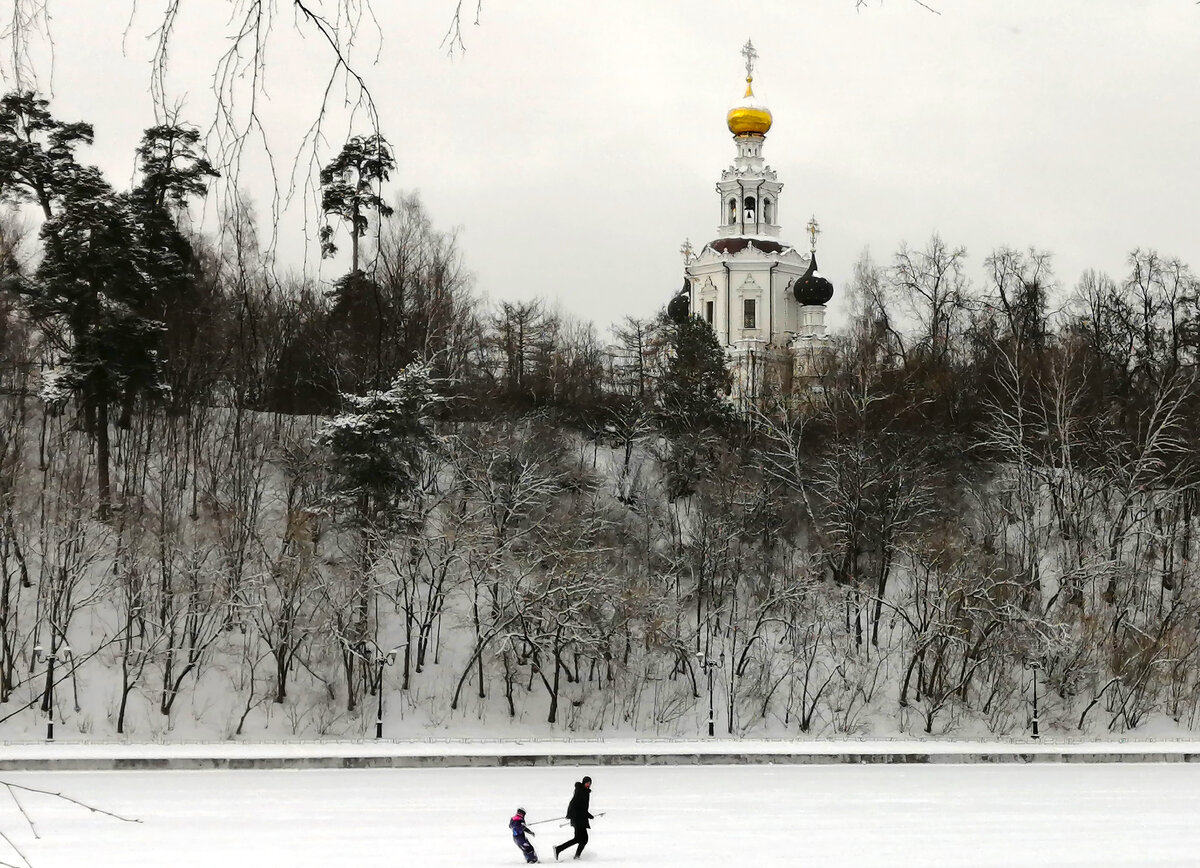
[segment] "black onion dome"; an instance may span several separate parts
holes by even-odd
[[[834,293],[833,285],[828,280],[817,273],[817,263],[814,252],[807,270],[794,284],[793,291],[796,300],[803,305],[823,305],[830,301]]]
[[[668,302],[667,309],[667,315],[674,323],[681,323],[685,321],[690,313],[690,302],[685,281],[685,289],[676,295]]]

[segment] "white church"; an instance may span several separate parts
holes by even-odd
[[[830,353],[825,321],[825,306],[833,296],[833,285],[816,271],[815,239],[819,231],[815,219],[809,221],[810,248],[807,254],[780,240],[782,183],[763,157],[764,140],[773,122],[770,110],[757,103],[753,91],[753,69],[757,54],[749,41],[742,51],[746,59],[746,90],[743,100],[728,111],[727,122],[736,150],[733,164],[722,172],[716,188],[720,218],[716,237],[696,253],[689,243],[684,245],[685,277],[683,289],[668,303],[668,315],[677,319],[693,314],[706,320],[726,350],[734,375],[735,400],[740,404],[757,403],[769,395],[784,397],[814,381]]]

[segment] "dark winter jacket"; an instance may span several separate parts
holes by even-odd
[[[518,814],[510,818],[509,825],[514,838],[523,839],[526,834],[535,834],[527,826],[524,817]]]
[[[593,816],[589,813],[590,797],[590,790],[581,782],[576,782],[575,791],[566,811],[566,817],[574,828],[590,828],[589,820]]]

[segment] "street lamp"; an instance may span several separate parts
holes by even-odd
[[[374,665],[375,683],[377,692],[376,739],[381,739],[383,734],[383,668],[392,665],[396,662],[398,652],[408,644],[406,643],[384,652],[378,646],[373,644],[369,649],[365,649],[364,657],[368,657],[369,661]]]
[[[1042,664],[1038,661],[1029,661],[1024,664],[1024,668],[1031,671],[1032,689],[1032,739],[1039,739],[1039,712],[1037,686],[1037,674],[1042,668]]]
[[[724,662],[724,652],[722,651],[719,660],[712,660],[705,652],[697,651],[696,655],[700,666],[707,672],[708,708],[708,736],[715,737],[714,701],[713,688],[713,670]]]
[[[59,660],[70,661],[73,655],[69,645],[64,644],[56,648],[51,648],[48,652],[40,645],[35,645],[33,652],[35,661],[39,663],[43,662],[47,663],[47,683],[43,698],[43,708],[47,713],[47,741],[54,741],[54,703],[55,669],[56,664]]]

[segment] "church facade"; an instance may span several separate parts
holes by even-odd
[[[683,246],[685,277],[683,287],[667,306],[670,317],[699,316],[709,324],[726,351],[734,378],[734,399],[741,407],[789,395],[815,380],[831,350],[825,324],[825,306],[834,294],[832,284],[817,272],[815,241],[818,229],[815,219],[809,221],[810,249],[806,252],[781,240],[783,184],[762,156],[766,135],[772,124],[771,111],[757,102],[753,92],[753,71],[756,52],[748,41],[742,52],[746,59],[746,89],[744,99],[728,111],[726,120],[735,148],[733,163],[722,172],[716,187],[718,214],[717,236],[696,252],[689,243]]]

